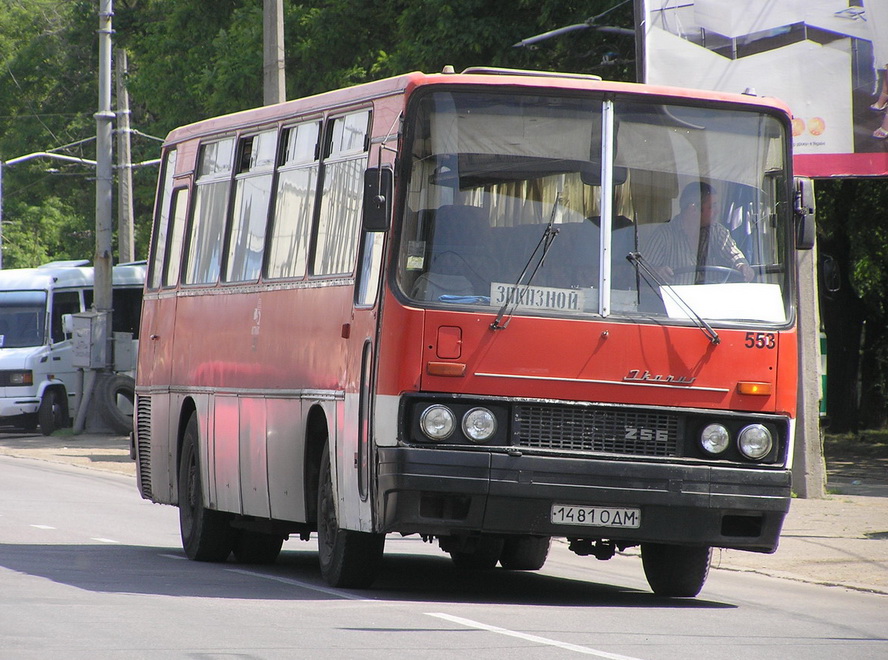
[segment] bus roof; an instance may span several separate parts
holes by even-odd
[[[44,290],[74,287],[92,287],[94,280],[94,267],[87,265],[89,261],[68,261],[66,262],[51,262],[35,268],[9,269],[0,270],[0,290]],[[144,261],[114,266],[112,270],[112,281],[114,286],[142,286],[145,280],[146,266]]]
[[[173,144],[196,138],[279,121],[285,118],[325,111],[432,85],[484,85],[494,87],[540,88],[638,94],[645,96],[675,99],[728,102],[778,111],[790,115],[789,107],[778,99],[745,94],[598,80],[592,76],[476,67],[461,73],[428,74],[416,72],[336,90],[273,105],[261,107],[212,118],[174,129],[167,137],[166,144]]]

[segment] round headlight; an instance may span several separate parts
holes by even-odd
[[[738,446],[742,454],[748,458],[754,460],[758,460],[764,457],[771,451],[773,445],[773,441],[771,433],[766,427],[760,424],[752,424],[742,429],[738,438]]]
[[[725,451],[729,445],[730,441],[730,436],[726,428],[720,424],[708,424],[702,431],[700,437],[700,443],[702,448],[707,452],[711,454],[719,454]]]
[[[495,434],[497,425],[495,417],[491,411],[485,408],[478,407],[470,410],[463,416],[462,423],[462,429],[467,438],[476,443],[482,443],[488,441]]]
[[[448,408],[442,405],[432,405],[423,412],[420,418],[420,427],[422,431],[428,438],[438,441],[444,440],[450,436],[454,430],[456,421],[453,412]]]

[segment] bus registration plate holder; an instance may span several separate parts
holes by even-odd
[[[597,527],[626,528],[636,529],[640,527],[640,509],[636,508],[585,506],[577,506],[561,504],[552,504],[550,520],[553,524]]]

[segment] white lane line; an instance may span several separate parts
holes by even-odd
[[[426,613],[427,615],[469,627],[475,628],[540,644],[552,646],[566,650],[610,660],[639,660],[634,657],[611,653],[586,647],[528,634],[486,624],[471,620],[442,613]]]
[[[166,558],[168,558],[178,560],[187,560],[187,557],[181,555],[177,555],[165,553],[161,553],[159,556]]]
[[[113,540],[113,539],[98,537],[92,537],[90,540],[102,543],[113,544],[119,544],[119,541]]]
[[[312,584],[300,581],[282,577],[269,575],[256,572],[238,569],[226,569],[227,571],[247,576],[260,578],[306,589],[322,593],[344,599],[372,602],[372,599],[370,599],[334,589],[327,588]]]
[[[30,525],[30,526],[38,529],[47,530],[55,530],[56,528],[51,526],[45,525],[35,524]]]

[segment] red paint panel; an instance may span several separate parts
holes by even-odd
[[[460,327],[456,326],[441,326],[438,330],[436,345],[436,354],[439,359],[457,359],[461,357],[462,341],[462,332]]]

